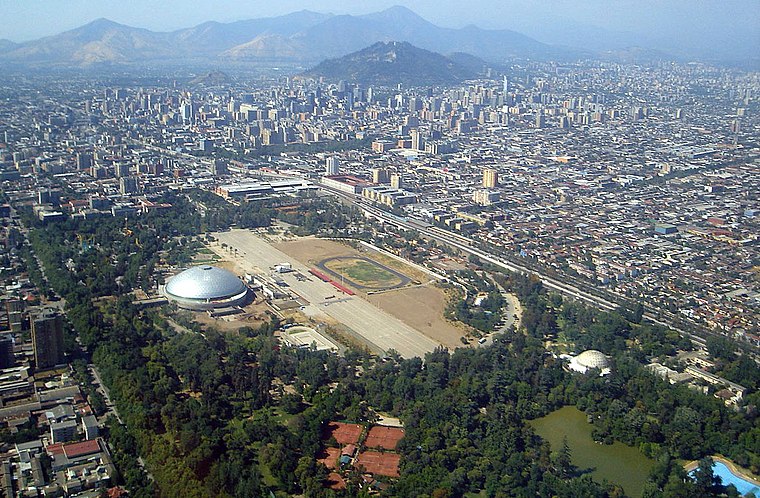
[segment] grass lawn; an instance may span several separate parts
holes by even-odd
[[[352,258],[342,258],[340,259],[335,259],[325,263],[326,267],[337,274],[342,275],[359,285],[374,288],[389,287],[400,284],[401,280],[397,275],[370,261],[362,259]]]

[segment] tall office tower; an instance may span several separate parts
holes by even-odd
[[[380,168],[373,168],[372,173],[373,183],[380,184],[388,183],[389,179],[387,170]]]
[[[37,370],[51,368],[64,362],[63,325],[63,316],[52,310],[47,310],[31,318],[31,329],[35,364]]]
[[[180,115],[183,124],[192,124],[195,120],[195,105],[191,102],[186,102],[180,105]]]
[[[218,159],[214,159],[211,165],[211,169],[212,175],[217,176],[223,176],[228,174],[228,164],[226,160]]]
[[[125,161],[119,161],[114,163],[114,172],[115,176],[120,178],[122,177],[129,176],[130,170],[130,164]]]
[[[400,175],[398,174],[392,174],[390,177],[390,183],[391,187],[397,189],[401,189],[402,187],[402,180]]]
[[[76,157],[76,161],[77,169],[81,170],[85,170],[91,167],[93,163],[93,155],[86,153],[78,153]]]
[[[128,176],[124,177],[119,177],[119,187],[121,195],[126,195],[138,192],[138,185],[137,178],[132,176]]]
[[[333,156],[326,159],[326,164],[325,171],[326,175],[338,175],[340,170],[340,162],[339,158]]]
[[[493,169],[484,169],[483,174],[482,186],[485,188],[495,188],[498,184],[498,172]]]
[[[14,351],[14,342],[13,337],[9,334],[0,336],[0,369],[9,368],[13,366],[15,362]]]
[[[209,153],[214,151],[214,140],[210,139],[200,139],[199,142],[199,150],[200,150],[206,153]]]
[[[421,136],[420,132],[416,129],[412,129],[410,132],[411,140],[412,144],[411,148],[415,150],[424,150],[424,143]]]

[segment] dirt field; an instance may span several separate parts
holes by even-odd
[[[356,467],[363,467],[366,472],[391,477],[399,477],[399,471],[400,455],[392,453],[383,453],[372,451],[361,452],[356,461]]]
[[[389,450],[395,450],[399,442],[404,436],[404,429],[378,426],[373,426],[370,430],[364,444],[368,448],[379,448]]]
[[[304,264],[313,266],[327,258],[344,256],[351,257],[365,257],[376,261],[407,276],[411,279],[421,282],[425,282],[431,278],[427,274],[401,262],[376,251],[364,249],[358,250],[348,245],[329,240],[320,239],[313,237],[305,237],[281,242],[272,242],[272,246],[289,255]]]
[[[311,237],[306,237],[279,243],[273,243],[272,246],[293,257],[304,264],[314,266],[321,261],[328,258],[338,256],[357,256],[361,253],[346,245],[337,242]]]
[[[358,424],[351,424],[339,422],[330,422],[323,432],[323,440],[327,440],[333,437],[339,445],[354,444],[358,442],[364,427]]]
[[[422,333],[451,349],[464,346],[459,338],[466,334],[466,330],[447,321],[444,317],[444,313],[447,303],[447,297],[444,291],[432,285],[402,289],[367,296],[368,300],[382,309],[390,313]]]
[[[443,316],[447,301],[447,297],[444,291],[431,284],[426,286],[402,288],[386,292],[368,295],[359,288],[358,293],[365,299],[410,326],[451,349],[464,346],[459,338],[466,334],[466,330],[449,323]],[[373,259],[418,281],[428,282],[431,277],[416,269],[374,251],[358,251],[349,246],[332,241],[308,237],[274,244],[276,248],[305,264],[314,265],[324,259],[339,256],[361,256]]]
[[[326,447],[319,456],[321,457],[317,461],[324,464],[328,469],[333,470],[338,468],[338,460],[342,451],[338,448]]]

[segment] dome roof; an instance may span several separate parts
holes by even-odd
[[[206,265],[190,268],[171,278],[164,289],[167,295],[184,299],[201,300],[212,300],[224,298],[236,295],[246,290],[245,284],[232,273],[221,268]]]
[[[604,354],[597,350],[587,350],[578,355],[574,360],[577,364],[587,368],[595,368],[601,370],[609,367],[609,360]]]

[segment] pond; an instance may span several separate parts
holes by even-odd
[[[626,494],[633,497],[641,495],[643,487],[654,461],[646,457],[637,449],[618,442],[611,445],[598,444],[591,437],[592,425],[588,423],[585,414],[573,406],[566,406],[530,423],[538,435],[550,443],[553,451],[562,445],[563,438],[567,436],[567,441],[571,451],[572,463],[583,473],[588,472],[596,481],[601,482],[605,479],[623,487]]]

